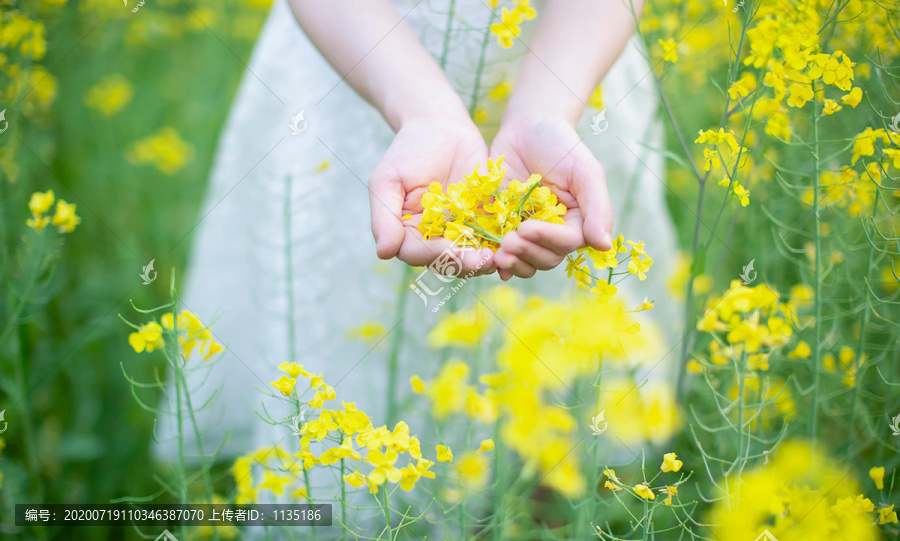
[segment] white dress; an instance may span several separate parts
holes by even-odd
[[[202,387],[200,373],[192,375],[192,404],[203,404],[216,387],[221,391],[214,405],[199,416],[207,451],[231,433],[222,455],[228,457],[280,442],[294,452],[295,441],[286,427],[266,424],[257,414],[265,402],[268,413],[279,421],[292,414],[254,388],[274,392],[268,384],[280,376],[276,366],[292,357],[335,386],[338,400],[353,401],[378,424],[386,422],[387,361],[392,347],[399,347],[398,403],[410,394],[408,379],[413,373],[428,379],[437,373],[444,354],[428,351],[423,337],[437,318],[409,286],[422,270],[409,274],[401,262],[378,260],[371,232],[366,181],[394,136],[377,111],[354,92],[321,56],[297,24],[285,0],[276,0],[254,51],[222,135],[194,240],[183,297],[183,307],[214,323],[212,331],[228,348]],[[662,128],[656,115],[657,103],[649,67],[632,43],[602,82],[608,130],[593,136],[590,124],[597,111],[589,107],[577,129],[606,170],[615,216],[614,234],[643,240],[655,262],[647,281],[627,280],[622,289],[637,304],[645,295],[658,302],[651,314],[670,332],[677,312],[663,285],[677,251],[672,224],[665,206],[662,159],[642,146],[660,148]],[[447,65],[448,78],[469,105],[483,34],[492,14],[480,0],[456,0]],[[397,8],[431,53],[440,57],[450,0],[396,0]],[[497,122],[502,109],[485,96],[491,88],[514,77],[523,51],[521,43],[503,51],[491,35],[478,108],[486,110],[488,124]],[[512,279],[514,286],[555,296],[574,286],[561,267],[527,280]],[[389,333],[378,345],[346,335],[366,321],[379,322]],[[470,280],[466,287],[483,290],[500,282],[496,274]],[[524,41],[540,19],[541,3],[534,2],[539,18],[522,24]],[[162,418],[160,436],[172,436],[172,419]],[[157,451],[171,458],[175,445],[164,442]],[[468,295],[456,295],[454,301],[466,306],[474,300]],[[323,160],[332,164],[324,172],[316,172]],[[293,310],[293,334],[288,330]]]

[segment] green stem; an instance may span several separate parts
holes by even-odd
[[[466,533],[465,522],[465,497],[460,498],[459,506],[458,523],[460,540],[466,539],[465,531]]]
[[[495,422],[494,432],[495,450],[495,461],[494,465],[495,477],[494,501],[496,502],[496,507],[492,518],[493,534],[494,541],[499,541],[503,539],[503,531],[505,524],[506,494],[509,492],[504,489],[505,485],[505,477],[502,459],[503,455],[502,442],[500,438],[500,422],[499,417]]]
[[[292,188],[292,180],[289,175],[286,179],[286,184],[284,202],[284,219],[285,257],[286,261],[285,265],[286,287],[288,310],[287,316],[288,324],[288,357],[290,362],[295,362],[295,349],[296,345],[295,328],[295,303],[293,287],[292,254],[292,215],[291,210]]]
[[[289,175],[285,180],[285,192],[283,213],[284,217],[285,263],[286,292],[288,308],[287,312],[288,356],[288,361],[292,363],[296,362],[295,303],[293,283],[292,244],[292,214],[291,210],[292,190],[292,179]],[[304,483],[307,493],[308,500],[312,502],[312,494],[308,471],[304,467]],[[312,524],[313,539],[318,539],[317,528]],[[301,409],[298,401],[296,415],[300,415]]]
[[[862,364],[862,358],[865,347],[866,328],[869,318],[870,313],[867,289],[863,288],[865,298],[865,307],[860,327],[855,365],[853,390],[851,402],[851,407],[847,441],[848,443],[846,451],[848,460],[850,459],[850,453],[852,449],[852,445],[859,390],[860,369]],[[874,244],[870,240],[870,245],[867,262],[866,283],[866,288],[871,282],[871,274],[873,266],[873,258],[875,250]],[[872,218],[874,224],[877,215],[878,203],[878,197],[876,197],[874,203]]]
[[[7,336],[16,326],[16,322],[27,304],[30,297],[36,285],[38,279],[45,269],[44,267],[45,247],[47,240],[46,235],[50,233],[41,232],[38,236],[39,240],[39,249],[38,256],[36,260],[36,267],[29,277],[28,281],[21,296],[18,305],[12,310],[2,333],[0,333],[0,344],[4,343]],[[13,290],[11,287],[10,296],[12,297]]]
[[[391,343],[391,347],[388,359],[388,381],[386,393],[387,411],[386,420],[387,426],[393,426],[396,422],[398,405],[397,402],[398,393],[397,393],[399,370],[399,357],[405,335],[403,325],[398,325],[394,332]],[[395,307],[395,320],[401,322],[405,314],[407,295],[398,295],[397,301]],[[405,266],[402,278],[401,285],[410,282],[414,270],[409,266]]]
[[[18,362],[14,366],[15,378],[20,397],[18,402],[24,402],[17,412],[22,416],[23,437],[26,447],[30,450],[34,449],[34,437],[31,408],[27,400],[27,386],[26,375],[28,371],[27,361],[22,354],[21,342],[16,346]],[[0,337],[0,347],[4,343],[7,332],[15,328],[15,324],[24,308],[37,282],[37,278],[43,270],[43,263],[46,240],[46,234],[40,234],[39,239],[39,249],[37,261],[37,267],[30,277],[18,306],[11,312],[8,325]],[[29,451],[25,453],[25,461],[29,474],[29,478],[37,481],[41,478],[34,453]],[[43,490],[38,481],[38,489],[42,494]],[[10,296],[14,293],[11,287]]]
[[[685,391],[684,387],[686,367],[688,359],[693,331],[692,319],[694,294],[693,283],[699,273],[695,263],[700,240],[700,229],[701,221],[698,217],[695,223],[691,252],[692,260],[690,271],[686,286],[686,298],[684,308],[684,320],[687,327],[685,336],[682,341],[682,349],[679,369],[676,376],[676,401],[680,401]],[[697,207],[697,216],[702,213],[705,191],[706,181],[699,184]]]
[[[184,452],[184,436],[182,402],[182,393],[184,389],[183,380],[183,368],[178,337],[178,329],[177,298],[173,283],[171,292],[173,300],[172,308],[173,328],[171,335],[171,361],[175,371],[177,432],[178,442],[178,465],[179,503],[184,504],[188,503],[188,494],[186,482],[186,470]]]
[[[345,470],[345,459],[341,458],[340,462],[341,476],[341,510],[343,527],[342,528],[342,538],[346,541],[348,532],[347,521],[346,491],[346,481],[344,480]],[[341,445],[343,442],[344,436],[341,432]]]
[[[476,75],[472,94],[470,100],[469,115],[474,118],[475,110],[477,106],[481,84],[481,80],[483,72],[487,49],[490,39],[491,32],[490,29],[490,24],[488,24],[484,31],[480,51],[478,63],[476,67]],[[493,9],[491,13],[491,18],[493,18]]]
[[[306,489],[307,495],[308,502],[312,502],[311,489],[311,485],[308,471],[304,466],[304,484]],[[314,525],[312,526],[313,538],[318,540],[317,530],[316,526]]]
[[[444,33],[444,41],[442,46],[442,50],[439,62],[439,65],[443,71],[446,66],[447,56],[449,52],[449,44],[453,19],[455,12],[455,8],[456,0],[451,0],[448,10],[446,27]]]
[[[528,200],[532,192],[540,185],[540,181],[538,181],[533,183],[522,197],[516,211],[516,215],[520,215],[522,210],[524,206]]]
[[[814,442],[817,428],[819,401],[821,346],[821,330],[822,326],[820,297],[821,293],[821,276],[820,257],[821,249],[820,226],[819,185],[820,180],[819,163],[818,118],[817,100],[812,100],[813,108],[813,144],[814,184],[813,189],[814,199],[813,203],[814,217],[814,274],[815,322],[814,369],[814,381],[812,395],[812,401],[810,427],[810,439]],[[813,96],[816,92],[816,86],[814,81],[812,84]]]
[[[383,512],[385,517],[387,536],[388,534],[388,541],[394,541],[393,532],[391,524],[390,514],[389,499],[389,487],[387,483],[385,483],[384,488],[384,497]]]

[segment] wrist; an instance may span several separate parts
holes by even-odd
[[[458,95],[447,85],[430,85],[425,88],[402,88],[397,92],[387,96],[381,109],[386,120],[395,132],[407,125],[424,121],[436,121],[456,123],[471,122],[469,115]]]
[[[538,130],[544,127],[554,127],[554,130],[569,130],[575,132],[580,112],[552,109],[548,110],[545,106],[535,107],[508,107],[502,119],[499,131],[531,131]]]
[[[544,123],[564,123],[574,130],[586,106],[574,96],[567,92],[563,95],[557,92],[542,93],[539,89],[526,90],[522,89],[524,91],[512,97],[503,116],[501,123],[501,129],[506,125],[532,125]]]

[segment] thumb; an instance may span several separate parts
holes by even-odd
[[[583,232],[586,244],[598,250],[605,251],[612,248],[612,239],[611,234],[613,222],[613,214],[609,198],[605,174],[599,162],[588,152],[588,156],[582,156],[573,172],[571,191],[581,209],[583,218]]]
[[[400,178],[395,172],[377,168],[368,182],[372,233],[376,242],[376,249],[379,259],[390,259],[396,256],[399,252],[405,233],[401,218],[402,209],[405,196]]]

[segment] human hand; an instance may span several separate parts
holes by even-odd
[[[494,263],[502,279],[507,280],[512,276],[528,278],[533,276],[537,270],[549,270],[560,264],[567,254],[587,245],[602,251],[610,249],[613,218],[603,168],[579,137],[570,123],[558,117],[532,118],[505,119],[491,146],[490,155],[495,159],[503,154],[508,178],[526,181],[530,174],[537,173],[542,175],[542,185],[548,186],[567,209],[563,225],[533,220],[525,220],[518,229],[505,235],[499,249],[494,255]]]
[[[446,187],[461,180],[477,166],[487,162],[487,147],[479,131],[467,116],[453,115],[438,115],[411,119],[403,123],[381,161],[376,167],[369,181],[370,206],[373,232],[379,258],[386,259],[397,257],[411,266],[425,266],[430,264],[454,243],[444,238],[425,240],[417,228],[423,213],[421,198],[433,181]],[[460,259],[462,267],[457,274],[488,274],[495,270],[493,252],[487,248],[477,250],[461,250],[455,253]],[[401,216],[411,214],[412,218],[404,221]]]

